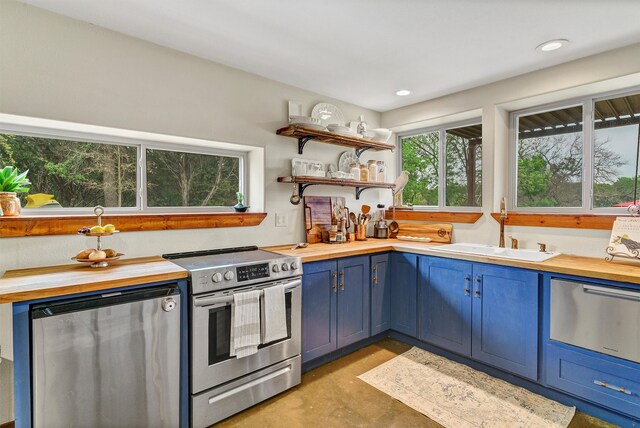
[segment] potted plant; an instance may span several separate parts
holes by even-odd
[[[244,205],[243,203],[244,199],[243,193],[241,192],[236,192],[238,203],[234,206],[233,207],[236,212],[246,212],[249,207]]]
[[[17,193],[25,193],[29,191],[30,182],[27,178],[28,170],[21,173],[13,166],[5,166],[0,172],[0,212],[6,216],[16,216],[20,214],[21,208],[20,200],[17,196]]]

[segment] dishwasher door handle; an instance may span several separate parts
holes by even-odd
[[[583,284],[582,286],[584,292],[594,294],[616,298],[627,299],[629,300],[640,301],[640,292],[630,291],[607,287],[596,286]]]

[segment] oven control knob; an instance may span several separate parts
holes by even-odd
[[[287,263],[283,263],[282,266],[282,270],[284,271],[288,271],[289,269],[289,265]]]
[[[272,268],[272,271],[276,273],[280,272],[280,266],[278,264],[274,264]]]
[[[216,283],[221,282],[223,278],[221,273],[217,272],[213,274],[211,278],[214,283]]]
[[[291,270],[296,270],[298,269],[298,265],[297,262],[292,262],[290,266],[291,268]]]
[[[233,271],[227,271],[226,273],[225,271],[224,278],[225,280],[229,281],[234,279],[234,275]]]

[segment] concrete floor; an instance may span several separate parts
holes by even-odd
[[[440,427],[442,426],[418,412],[360,380],[357,376],[408,350],[410,346],[391,339],[385,339],[304,374],[301,385],[225,420],[216,425],[216,427],[324,427]],[[579,428],[612,427],[611,424],[578,412],[568,427]]]

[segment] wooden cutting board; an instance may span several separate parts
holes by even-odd
[[[452,224],[432,224],[418,223],[398,222],[399,228],[398,237],[406,236],[423,237],[431,238],[432,242],[445,243],[451,243],[453,226]]]
[[[305,227],[307,243],[318,243],[323,242],[323,232],[328,232],[331,227],[332,214],[337,207],[345,208],[345,197],[330,197],[304,196]]]

